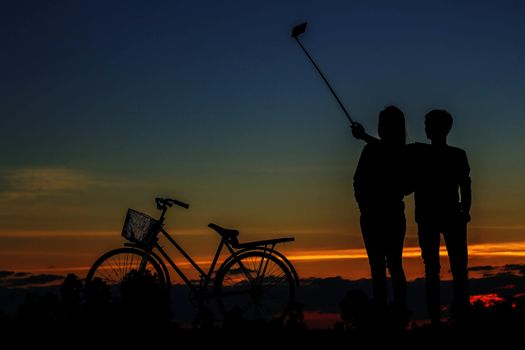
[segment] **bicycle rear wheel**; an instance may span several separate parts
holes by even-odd
[[[248,251],[229,261],[218,271],[214,284],[214,292],[220,309],[226,321],[233,319],[251,321],[257,320],[268,321],[275,320],[282,321],[288,314],[295,295],[295,284],[291,272],[281,260],[267,253],[259,251]]]
[[[88,296],[91,291],[100,290],[102,285],[109,290],[111,301],[121,300],[123,296],[123,292],[132,295],[137,293],[145,291],[152,292],[161,292],[167,294],[167,283],[161,266],[153,257],[142,250],[134,248],[119,248],[108,252],[101,256],[92,266],[87,275],[85,285]]]

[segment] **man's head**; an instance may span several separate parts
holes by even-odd
[[[425,117],[425,131],[428,138],[433,141],[445,141],[448,134],[452,127],[453,119],[450,113],[445,110],[440,110],[436,109],[427,113]]]
[[[406,135],[405,120],[403,112],[398,108],[394,106],[388,106],[383,110],[379,113],[378,124],[378,134],[381,140],[388,143],[405,145],[406,141]]]

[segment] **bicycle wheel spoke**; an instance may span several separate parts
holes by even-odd
[[[114,279],[103,270],[101,270],[99,271],[100,275],[104,276],[105,277],[101,279],[104,281],[104,280],[109,281],[114,281]]]
[[[259,281],[261,274],[261,273],[263,269],[264,262],[264,258],[261,258],[259,264],[257,265],[259,265],[257,270],[256,281]]]
[[[124,266],[127,270],[128,268],[128,264],[129,254],[125,254],[125,259]]]
[[[134,275],[130,275],[131,272],[140,270],[141,263],[143,263],[145,268],[142,272],[152,283],[159,284],[165,287],[163,276],[163,272],[158,264],[146,253],[136,249],[130,248],[121,248],[109,252],[97,260],[90,270],[86,279],[86,286],[96,279],[100,279],[101,282],[110,287],[111,300],[119,300],[122,292],[121,287],[122,283],[129,277],[134,278]]]
[[[252,251],[240,256],[234,260],[219,273],[216,281],[217,295],[220,308],[225,315],[236,310],[242,311],[242,318],[249,320],[262,319],[268,321],[274,318],[283,319],[288,310],[294,295],[294,284],[291,274],[283,263],[272,255],[258,251]]]
[[[113,259],[109,259],[110,267],[113,271],[117,277],[121,277],[120,276],[118,269],[118,267],[117,269],[113,262]]]

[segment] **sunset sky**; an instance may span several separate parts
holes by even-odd
[[[456,119],[448,142],[468,151],[473,183],[473,206],[469,237],[472,266],[525,262],[525,106],[525,3],[521,1],[194,1],[4,1],[0,6],[0,150],[0,270],[74,272],[81,275],[100,254],[123,243],[119,233],[128,207],[156,216],[155,196],[171,197],[190,203],[190,210],[170,209],[166,227],[197,260],[206,262],[218,243],[218,236],[205,226],[211,222],[241,230],[241,241],[291,235],[297,239],[282,249],[294,261],[302,277],[369,277],[358,221],[359,213],[353,195],[352,178],[363,144],[352,138],[347,120],[290,34],[291,27],[307,20],[310,24],[302,39],[354,117],[375,135],[378,112],[391,103],[405,111],[410,142],[426,142],[422,116],[433,108],[446,108]],[[411,279],[423,273],[413,215],[413,197],[406,198],[408,225],[404,263]]]

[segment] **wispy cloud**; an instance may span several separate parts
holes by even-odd
[[[25,272],[0,271],[0,287],[12,288],[29,287],[36,286],[47,285],[51,283],[56,283],[63,280],[64,277],[61,275],[41,274],[35,275]]]
[[[85,172],[73,169],[62,167],[37,167],[35,168],[23,168],[6,171],[3,175],[4,188],[0,192],[0,198],[11,200],[32,198],[46,196],[65,194],[97,187],[103,187],[109,185],[104,181],[99,179]]]

